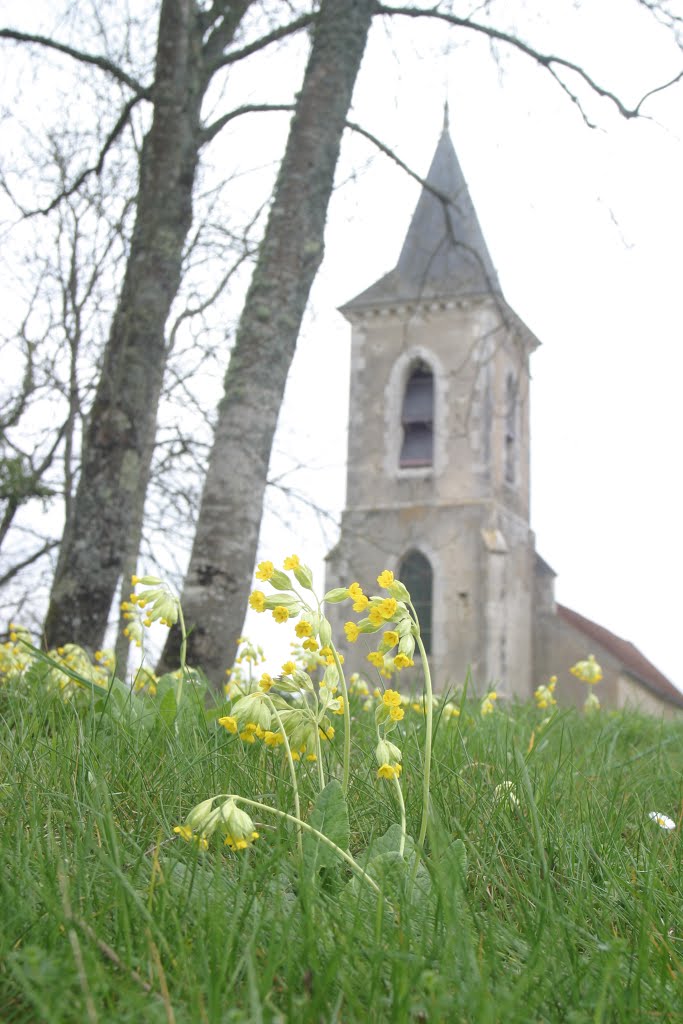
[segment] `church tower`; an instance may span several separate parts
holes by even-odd
[[[533,688],[534,540],[529,524],[529,356],[539,342],[506,303],[452,144],[447,119],[395,268],[340,309],[352,326],[352,340],[346,506],[342,518],[340,542],[328,556],[327,587],[358,581],[367,593],[377,593],[376,574],[388,567],[408,586],[419,614],[437,689],[462,684],[469,669],[478,692],[490,685],[527,697]],[[370,671],[362,638],[346,652],[354,669]]]

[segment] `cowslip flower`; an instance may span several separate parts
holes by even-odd
[[[232,716],[224,716],[218,719],[218,724],[224,728],[229,732],[235,734],[238,732],[238,724],[236,719]]]
[[[195,842],[198,846],[200,850],[208,850],[208,840],[203,836],[196,835],[190,827],[186,825],[181,826],[175,826],[173,830],[175,834],[178,834],[185,842]]]
[[[272,615],[276,622],[281,623],[288,621],[289,617],[289,612],[287,608],[281,605],[277,605],[272,611]]]
[[[596,661],[594,655],[590,654],[587,659],[577,662],[570,670],[571,673],[582,681],[591,684],[597,684],[603,677],[601,666]]]
[[[383,764],[378,768],[377,777],[389,780],[398,779],[401,773],[402,768],[401,764]]]
[[[347,641],[353,643],[357,641],[360,632],[357,624],[352,621],[347,621],[344,626]]]
[[[556,677],[552,676],[547,684],[542,684],[538,686],[534,692],[534,697],[536,702],[536,706],[540,709],[545,709],[557,703],[554,697],[554,692],[557,681]]]
[[[386,689],[382,695],[382,701],[385,706],[391,708],[400,706],[402,703],[402,698],[400,693],[392,689]]]
[[[313,633],[313,628],[311,623],[306,620],[300,620],[295,627],[295,633],[298,638],[302,639],[311,637]]]
[[[368,620],[373,627],[377,628],[382,626],[385,620],[379,607],[377,606],[372,606],[368,612]]]
[[[363,612],[369,603],[369,598],[364,593],[358,582],[353,582],[348,588],[348,595],[353,601],[353,610],[358,613]]]
[[[649,819],[655,821],[657,825],[664,830],[670,831],[676,828],[675,822],[667,816],[658,812],[653,811],[648,814]]]
[[[294,570],[300,566],[300,559],[298,555],[294,554],[287,557],[284,561],[283,566],[285,570]]]
[[[400,653],[395,656],[394,661],[394,665],[396,669],[400,671],[404,668],[413,666],[414,664],[413,660],[404,653]]]
[[[274,565],[271,561],[263,561],[258,564],[256,574],[255,572],[256,578],[264,582],[270,580],[275,570]]]
[[[249,604],[251,608],[257,612],[263,612],[265,609],[265,595],[262,591],[254,590],[249,597]]]
[[[494,703],[497,699],[497,693],[494,691],[490,691],[487,695],[481,702],[480,713],[483,716],[490,714],[494,711],[495,707]]]
[[[377,606],[383,619],[390,620],[394,618],[397,608],[397,601],[393,598],[386,598],[381,600]]]
[[[394,575],[391,570],[385,569],[387,570],[383,570],[377,578],[377,584],[384,589],[388,589],[394,581]]]
[[[220,808],[221,830],[225,835],[224,843],[233,851],[246,850],[260,835],[255,829],[253,820],[246,812],[237,807],[234,801],[231,797]]]

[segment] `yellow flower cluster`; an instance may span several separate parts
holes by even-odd
[[[219,807],[214,807],[215,798],[203,801],[190,811],[184,824],[173,828],[174,833],[187,842],[195,842],[202,851],[208,849],[208,841],[215,832],[224,835],[224,844],[234,852],[246,850],[259,836],[251,817],[237,806],[233,797],[229,797]]]
[[[414,666],[413,655],[420,626],[415,615],[411,614],[410,595],[404,585],[395,578],[393,571],[385,569],[376,578],[380,587],[390,592],[388,597],[366,595],[358,582],[351,583],[346,589],[341,588],[326,595],[327,599],[336,601],[351,600],[354,611],[366,614],[359,622],[347,621],[343,627],[348,643],[356,643],[361,634],[370,634],[383,630],[382,638],[378,647],[367,654],[367,660],[384,678],[391,679],[395,672]]]
[[[542,709],[546,709],[556,704],[557,702],[554,696],[557,680],[557,676],[551,676],[547,684],[542,684],[538,686],[534,692],[534,696],[537,708]]]
[[[494,712],[495,708],[495,702],[497,699],[497,695],[496,691],[490,691],[482,701],[480,708],[480,713],[483,717]]]
[[[594,655],[590,654],[587,659],[577,662],[570,670],[571,674],[588,684],[596,684],[602,680],[603,676],[601,667],[596,661]]]

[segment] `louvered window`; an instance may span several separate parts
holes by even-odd
[[[399,463],[402,468],[431,466],[433,462],[434,433],[433,429],[434,411],[434,380],[432,372],[426,364],[420,362],[413,369],[407,381],[402,408],[402,421],[403,437]]]
[[[408,590],[420,624],[421,637],[427,654],[431,654],[432,648],[432,629],[433,575],[431,566],[427,558],[418,551],[409,551],[401,561],[398,577]]]

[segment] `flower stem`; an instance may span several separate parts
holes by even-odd
[[[344,796],[347,795],[349,783],[351,742],[351,733],[350,712],[348,692],[340,659],[335,644],[330,644],[338,674],[344,702],[344,735],[342,788]]]
[[[274,814],[296,824],[301,828],[310,833],[335,852],[351,867],[353,871],[375,891],[378,895],[382,896],[382,891],[372,877],[368,875],[349,853],[343,850],[325,835],[304,821],[279,809],[242,796],[231,794],[229,798],[260,810]]]
[[[181,632],[181,640],[179,656],[180,669],[175,691],[176,709],[176,717],[179,711],[183,694],[183,690],[184,682],[187,671],[186,661],[187,649],[187,632],[182,610],[179,601],[177,605],[178,611],[178,622]],[[176,719],[176,733],[178,728],[177,717]]]
[[[321,742],[319,732],[319,726],[316,719],[316,730],[315,739],[316,757],[320,790],[324,789],[325,785],[324,770],[323,772]]]
[[[283,724],[275,704],[269,696],[265,693],[264,698],[269,706],[278,723],[279,729],[282,736],[289,768],[292,785],[296,818],[301,820],[301,814],[298,784],[295,767],[288,738]],[[300,856],[303,860],[303,842],[301,829],[297,828],[297,842]]]
[[[393,780],[399,803],[401,816],[401,820],[400,824],[401,828],[401,838],[399,848],[399,854],[403,856],[405,847],[406,837],[406,819],[405,804],[399,779],[395,776]]]
[[[415,861],[411,874],[410,888],[414,882],[426,835],[429,812],[430,794],[430,774],[431,766],[432,744],[433,701],[431,677],[427,655],[420,635],[416,636],[416,642],[420,652],[424,678],[425,699],[426,703],[425,712],[425,746],[423,776],[423,802],[422,817],[418,839]]]

